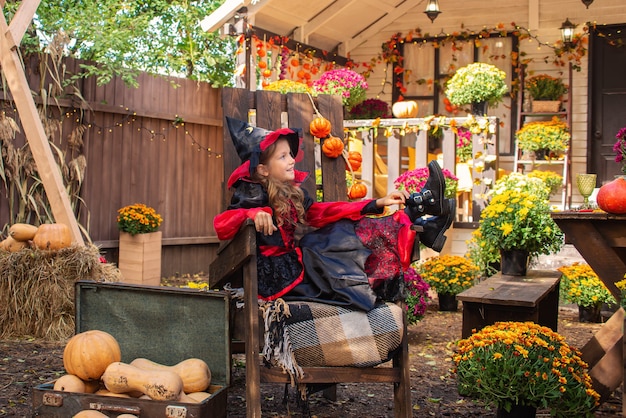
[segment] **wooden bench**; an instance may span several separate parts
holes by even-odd
[[[471,336],[472,332],[499,321],[531,321],[548,327],[557,332],[558,318],[559,286],[561,273],[557,271],[535,270],[529,270],[526,276],[509,276],[498,273],[475,286],[457,295],[457,299],[463,303],[463,314],[462,339]]]

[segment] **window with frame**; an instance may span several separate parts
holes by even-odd
[[[445,83],[457,69],[473,62],[483,62],[495,65],[506,73],[509,92],[497,107],[489,109],[489,116],[498,116],[500,123],[498,148],[500,155],[512,155],[514,148],[514,133],[516,129],[517,102],[511,97],[511,87],[517,84],[517,74],[512,56],[518,54],[519,50],[518,38],[510,33],[505,36],[500,34],[486,38],[452,39],[429,38],[415,39],[411,42],[405,42],[399,45],[399,51],[402,56],[402,66],[404,71],[397,73],[394,80],[392,98],[395,103],[401,96],[406,100],[414,100],[418,102],[419,108],[418,118],[435,114],[449,116],[464,116],[469,110],[469,106],[460,108],[450,105],[445,96]],[[429,149],[436,149],[438,144],[429,144]]]

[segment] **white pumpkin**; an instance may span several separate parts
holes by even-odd
[[[392,111],[393,115],[397,118],[416,118],[418,111],[418,104],[414,101],[410,100],[408,101],[401,101],[397,102],[392,105]]]

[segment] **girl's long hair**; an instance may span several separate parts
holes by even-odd
[[[292,204],[296,211],[297,219],[299,223],[305,224],[304,194],[301,188],[297,186],[292,182],[282,182],[276,181],[268,177],[262,176],[256,172],[252,174],[252,178],[262,184],[267,191],[270,205],[273,208],[278,226],[282,226],[286,223],[295,223],[291,216],[291,210]],[[276,148],[276,143],[280,138],[261,153],[260,160],[260,164],[266,164],[270,157],[274,152]]]

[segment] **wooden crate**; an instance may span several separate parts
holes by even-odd
[[[123,277],[122,281],[127,283],[151,285],[156,286],[160,285],[161,277],[161,257],[162,235],[161,230],[156,232],[133,235],[125,232],[120,232],[119,257],[118,266]]]

